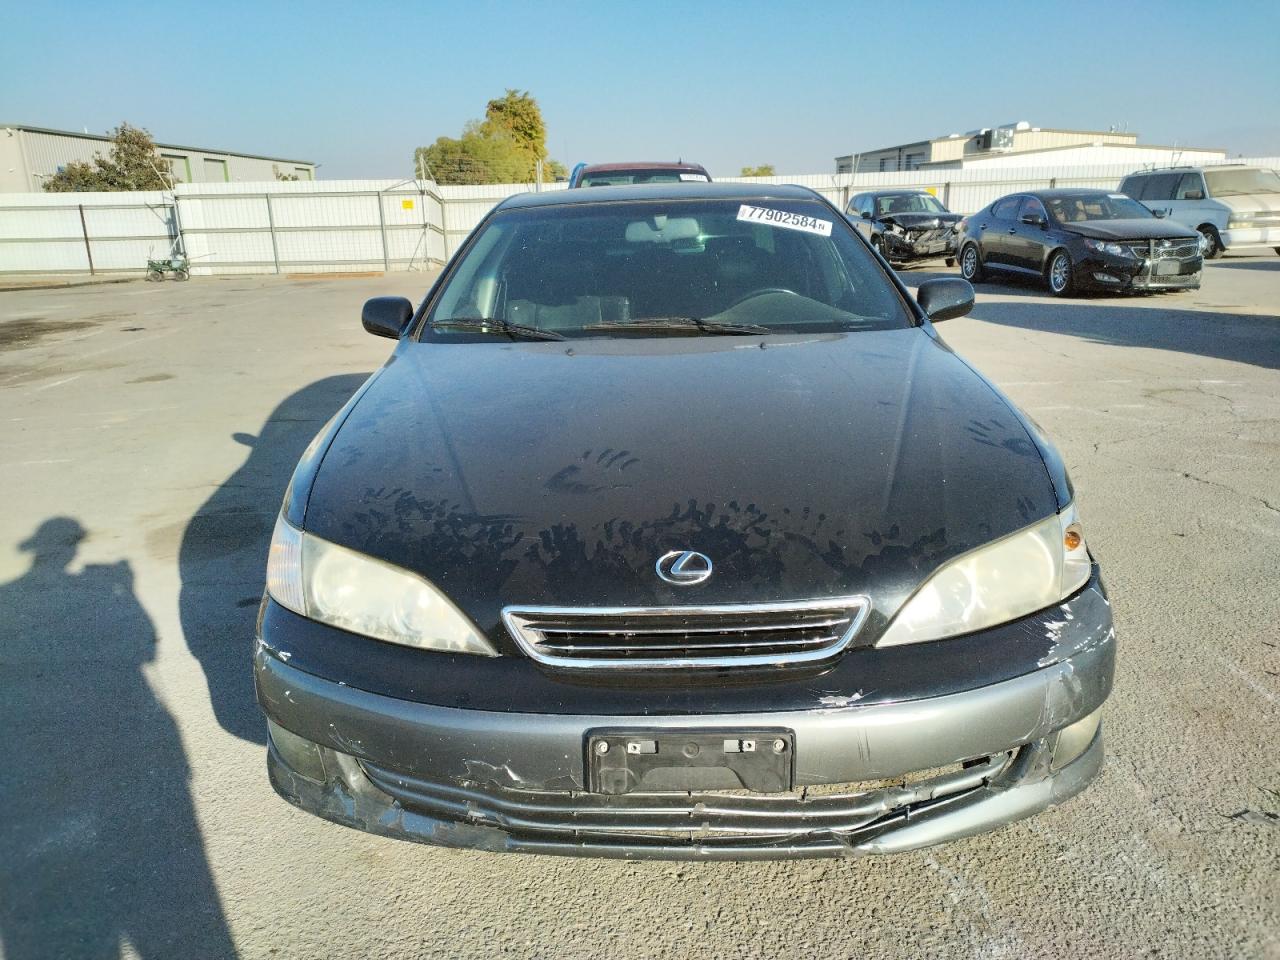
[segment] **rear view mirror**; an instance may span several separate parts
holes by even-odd
[[[1203,191],[1195,191],[1188,191],[1183,194],[1183,199],[1188,200],[1204,200],[1204,195]]]
[[[405,297],[376,297],[366,301],[362,310],[362,325],[366,331],[377,336],[398,339],[412,318],[414,310],[412,303]]]
[[[975,297],[973,288],[968,281],[958,278],[940,278],[923,282],[917,290],[916,301],[931,321],[936,322],[966,315],[973,309]]]

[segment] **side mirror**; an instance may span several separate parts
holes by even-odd
[[[870,211],[864,210],[861,213],[861,217],[868,220],[872,219],[872,215]]]
[[[1168,216],[1169,211],[1165,209],[1152,209],[1151,211],[1154,216],[1162,219]]]
[[[918,304],[932,322],[937,322],[966,315],[974,307],[975,297],[973,288],[968,281],[958,278],[940,278],[923,282],[917,290],[916,299]]]
[[[1047,224],[1045,217],[1039,214],[1025,214],[1020,218],[1022,223],[1030,225],[1043,227]]]
[[[1203,191],[1188,191],[1183,194],[1183,199],[1188,200],[1196,201],[1205,199]]]
[[[414,310],[412,303],[406,298],[386,296],[369,299],[364,304],[361,318],[364,329],[373,335],[398,339],[412,318]]]

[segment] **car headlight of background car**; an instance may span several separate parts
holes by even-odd
[[[415,574],[301,531],[279,516],[273,534],[267,566],[267,592],[277,603],[303,616],[346,630],[384,641],[422,649],[496,656],[496,652],[471,621],[441,592]]]
[[[1119,244],[1087,238],[1084,241],[1085,247],[1093,251],[1118,256],[1132,256],[1131,251]]]
[[[935,572],[905,603],[876,645],[884,647],[943,639],[994,626],[1037,612],[1068,597],[1089,581],[1092,564],[1073,505],[1062,512],[952,560]]]

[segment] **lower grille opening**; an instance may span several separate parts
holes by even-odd
[[[406,808],[442,819],[493,826],[519,837],[551,843],[583,842],[600,844],[741,842],[767,844],[810,836],[825,839],[871,831],[942,805],[957,802],[1001,775],[1013,760],[1014,750],[944,767],[881,780],[807,786],[785,794],[761,794],[738,790],[633,794],[609,796],[579,792],[534,791],[468,781],[445,784],[412,777],[366,763],[360,764],[371,782]]]

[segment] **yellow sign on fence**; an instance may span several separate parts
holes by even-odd
[[[402,199],[402,209],[406,210],[410,210],[414,209],[414,199]]]

